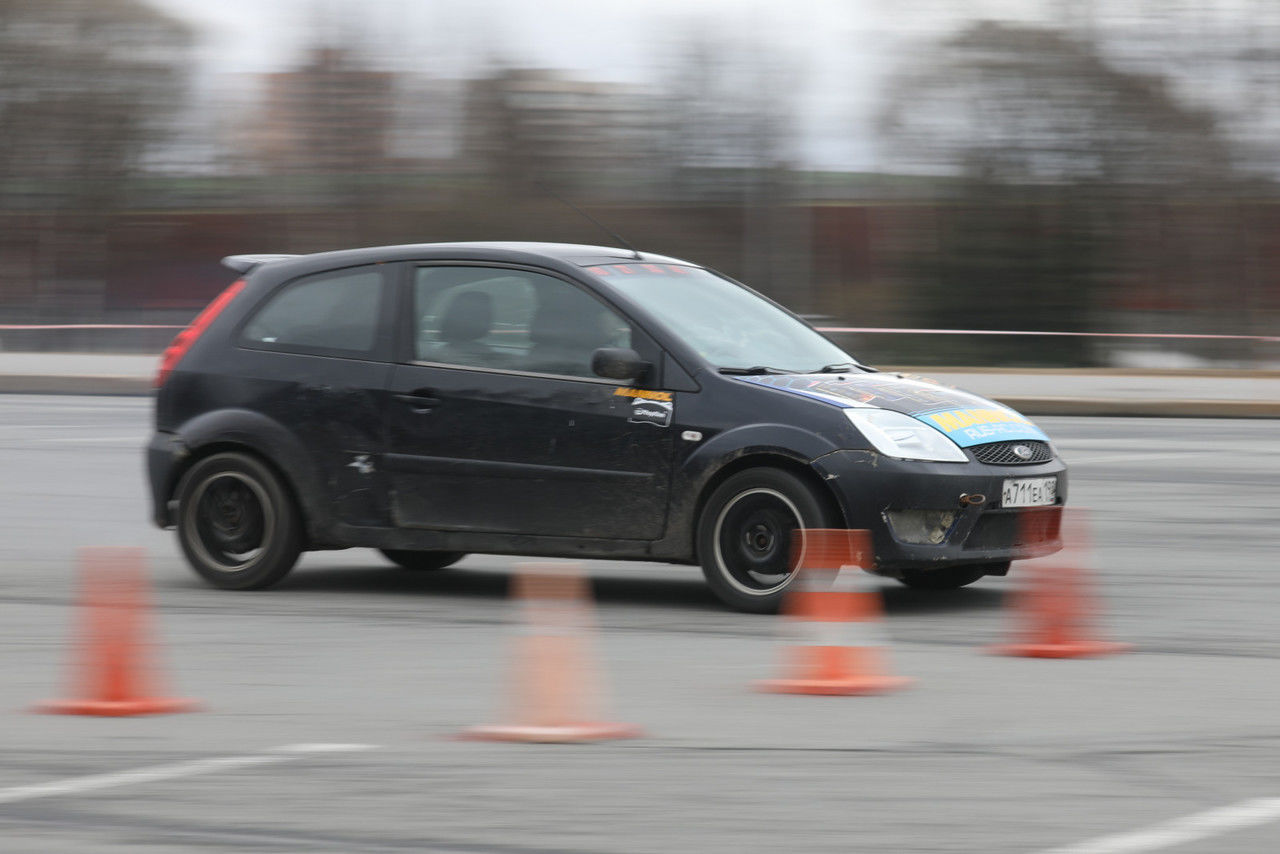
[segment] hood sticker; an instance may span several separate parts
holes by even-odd
[[[941,432],[962,448],[997,441],[1022,439],[1048,441],[1048,437],[1028,419],[1011,409],[973,394],[942,385],[933,380],[889,374],[821,375],[769,375],[736,377],[742,381],[775,388],[845,408],[875,407],[900,412],[916,418]]]
[[[965,447],[999,441],[1024,439],[1048,441],[1048,437],[1028,419],[1011,409],[997,405],[977,408],[951,409],[914,416],[946,435],[961,447]]]

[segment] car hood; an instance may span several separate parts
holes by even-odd
[[[868,373],[846,375],[804,374],[745,376],[734,378],[745,382],[799,395],[842,408],[880,408],[904,413],[936,429],[961,447],[1011,440],[1031,440],[1048,441],[1048,437],[1027,418],[1010,408],[973,394],[942,385],[926,378],[886,373]]]

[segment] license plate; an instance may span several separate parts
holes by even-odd
[[[1005,479],[1003,486],[1001,506],[1005,508],[1028,507],[1051,505],[1056,504],[1056,477],[1039,478]]]

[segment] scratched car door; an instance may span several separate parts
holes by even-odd
[[[657,389],[639,389],[593,375],[589,357],[598,347],[631,347],[649,356],[656,349],[620,315],[583,288],[555,276],[520,268],[436,264],[417,267],[412,287],[413,360],[393,367],[388,405],[388,453],[385,463],[390,480],[396,523],[408,527],[570,537],[657,539],[664,531],[670,475],[674,394]]]

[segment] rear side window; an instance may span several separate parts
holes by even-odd
[[[242,342],[251,346],[326,354],[355,356],[370,355],[375,347],[381,307],[383,277],[379,268],[363,267],[301,278],[272,295],[244,327]]]

